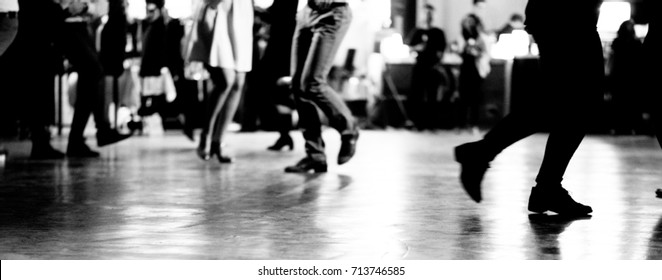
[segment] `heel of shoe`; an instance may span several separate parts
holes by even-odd
[[[547,205],[544,200],[539,199],[534,193],[535,192],[536,192],[535,188],[534,188],[529,198],[528,207],[528,211],[536,213],[543,213],[549,210]]]
[[[212,153],[209,145],[211,141],[207,138],[206,134],[202,133],[200,137],[200,141],[198,146],[196,150],[196,155],[197,153],[198,157],[205,161],[208,161],[211,157]]]

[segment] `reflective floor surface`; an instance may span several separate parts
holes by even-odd
[[[497,158],[485,178],[483,203],[473,203],[460,187],[457,177],[459,166],[452,160],[452,147],[477,137],[453,132],[426,133],[397,131],[363,131],[355,159],[343,166],[331,165],[328,173],[318,175],[284,174],[282,169],[303,157],[303,142],[299,132],[294,133],[295,151],[272,152],[265,150],[278,136],[270,132],[230,134],[227,141],[228,150],[238,161],[229,165],[201,161],[194,154],[195,145],[180,134],[170,133],[164,136],[135,137],[117,145],[101,149],[101,159],[69,159],[61,161],[28,161],[29,143],[6,143],[11,155],[0,167],[0,259],[343,259],[488,259],[607,259],[662,259],[662,199],[655,198],[655,190],[662,187],[662,152],[654,139],[644,136],[619,137],[591,136],[585,140],[569,167],[564,184],[574,198],[593,207],[593,217],[574,220],[527,213],[526,204],[541,159],[546,135],[536,135],[514,145]],[[337,133],[328,130],[325,134],[330,162],[335,162],[339,141]],[[66,147],[66,139],[55,139],[59,149]]]

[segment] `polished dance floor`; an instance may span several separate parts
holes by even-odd
[[[0,165],[0,259],[272,259],[337,260],[414,259],[438,260],[459,259],[515,260],[528,259],[587,259],[591,260],[662,259],[662,199],[655,198],[655,190],[662,187],[662,153],[655,140],[646,136],[590,136],[583,143],[569,167],[564,184],[576,199],[594,207],[593,217],[572,220],[552,216],[530,215],[525,207],[541,158],[546,135],[537,135],[516,144],[499,156],[493,163],[484,182],[484,201],[480,204],[473,203],[460,187],[457,177],[459,167],[452,159],[452,146],[475,139],[473,135],[451,132],[425,133],[396,131],[364,131],[360,139],[357,156],[345,166],[331,165],[328,174],[283,174],[283,168],[303,156],[303,142],[299,133],[295,133],[295,151],[271,152],[265,149],[278,136],[271,132],[230,134],[227,141],[228,149],[238,162],[228,165],[201,161],[194,154],[195,145],[180,134],[169,133],[164,136],[135,137],[117,145],[101,149],[102,158],[55,161],[29,161],[27,143],[5,143],[11,151],[10,158]],[[334,131],[325,133],[331,162],[335,162],[340,139]],[[67,147],[64,138],[55,141],[57,148]]]

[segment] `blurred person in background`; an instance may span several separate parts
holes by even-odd
[[[194,130],[197,126],[199,121],[198,114],[199,103],[198,98],[198,86],[197,81],[188,79],[185,74],[185,66],[184,53],[182,44],[186,34],[184,23],[183,19],[168,15],[166,22],[165,59],[165,64],[169,71],[173,79],[177,94],[176,98],[171,104],[169,113],[180,114],[180,120],[182,124],[182,130],[184,134],[189,140],[194,141]]]
[[[279,137],[273,145],[269,146],[267,150],[278,151],[286,147],[292,150],[294,144],[289,132],[293,129],[293,120],[294,100],[289,83],[292,43],[292,39],[296,23],[296,17],[298,1],[286,0],[275,0],[262,16],[269,26],[269,35],[264,53],[254,72],[254,82],[248,85],[256,92],[262,93],[262,100],[269,107],[263,107],[270,116],[276,116],[270,121],[279,133]],[[266,123],[268,119],[261,122]]]
[[[610,82],[611,102],[615,108],[615,112],[610,114],[612,134],[635,134],[635,128],[639,127],[638,120],[641,120],[644,99],[642,93],[642,89],[637,81],[642,74],[642,52],[643,48],[642,43],[637,37],[634,28],[635,24],[633,20],[629,20],[622,23],[614,40],[611,45],[612,52],[610,62]]]
[[[143,117],[147,117],[157,113],[160,117],[159,129],[163,128],[163,123],[166,117],[166,108],[168,103],[165,84],[164,69],[167,65],[166,24],[167,19],[165,13],[164,7],[165,3],[164,0],[146,0],[146,17],[142,22],[142,46],[141,61],[139,75],[141,78],[141,104],[137,114]]]
[[[464,47],[461,53],[462,63],[460,67],[459,82],[459,101],[461,126],[468,128],[473,134],[478,134],[478,124],[484,97],[483,88],[483,84],[484,80],[490,71],[490,60],[488,52],[485,31],[481,18],[472,13],[466,16],[461,22],[462,34],[464,41]],[[478,6],[479,1],[475,1]]]
[[[503,34],[511,34],[513,31],[518,30],[524,30],[524,16],[518,13],[513,13],[515,14],[512,14],[509,20],[502,28],[498,30],[497,35],[499,36]]]
[[[409,44],[413,51],[417,52],[416,62],[413,69],[412,76],[412,111],[415,125],[419,130],[430,129],[434,129],[438,125],[436,116],[440,109],[439,106],[444,95],[443,87],[448,85],[448,75],[442,65],[442,60],[447,44],[445,33],[442,29],[433,26],[434,15],[435,7],[427,3],[425,6],[426,18],[424,27],[415,29],[409,40]]]

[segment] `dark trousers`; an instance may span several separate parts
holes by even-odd
[[[449,78],[444,68],[439,64],[433,64],[417,62],[412,71],[412,92],[409,98],[411,116],[416,128],[421,130],[426,129],[435,129],[440,127],[441,119],[442,102],[449,97],[446,94],[449,84]]]
[[[298,21],[294,37],[292,59],[293,72],[292,87],[296,100],[296,104],[300,117],[299,125],[303,130],[306,152],[309,156],[319,160],[326,160],[324,149],[325,145],[321,135],[321,120],[317,110],[317,107],[325,114],[329,121],[329,125],[342,134],[350,134],[354,132],[355,128],[354,118],[349,109],[340,96],[327,84],[327,78],[340,44],[348,30],[352,15],[349,7],[345,5],[336,5],[326,10],[318,10],[307,7]]]
[[[660,54],[660,50],[662,47],[662,25],[658,17],[654,17],[645,41],[644,46],[647,68],[653,70],[648,72],[646,76],[646,100],[649,105],[648,111],[651,113],[654,123],[654,132],[661,147],[662,147],[662,95],[660,83],[661,72],[659,68],[662,63],[662,54]]]
[[[500,122],[485,136],[484,141],[489,151],[489,156],[493,158],[504,149],[514,143],[537,132],[546,131],[550,132],[542,164],[536,180],[539,184],[559,184],[571,158],[586,134],[589,122],[602,96],[602,84],[604,77],[604,68],[601,43],[597,31],[576,29],[572,31],[541,31],[537,34],[533,34],[539,46],[540,52],[541,69],[543,76],[543,92],[529,93],[538,95],[537,102],[525,110],[510,114]]]
[[[66,56],[73,66],[78,75],[76,98],[74,109],[74,115],[69,138],[70,142],[78,141],[82,141],[85,128],[89,119],[90,115],[94,115],[94,120],[98,131],[103,130],[110,129],[110,123],[108,118],[105,94],[103,86],[103,70],[96,50],[89,35],[81,28],[71,27],[66,29],[66,40],[63,40]]]

